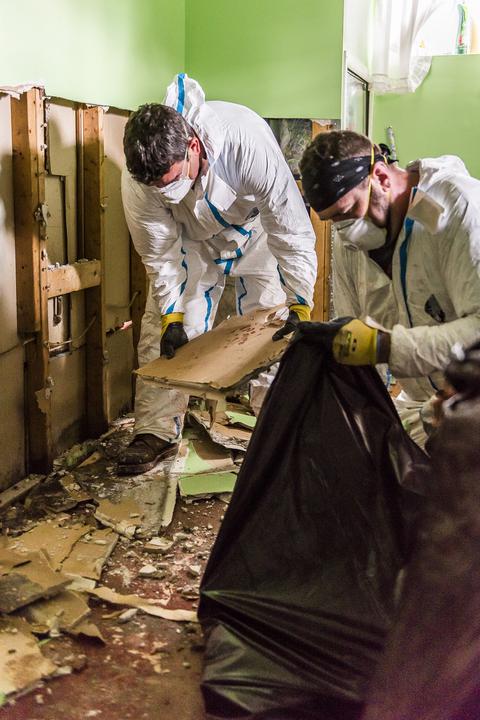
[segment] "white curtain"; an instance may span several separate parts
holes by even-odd
[[[371,85],[376,94],[413,92],[421,83],[430,69],[431,57],[418,55],[419,39],[422,28],[435,10],[442,4],[442,0],[376,0],[373,39]]]

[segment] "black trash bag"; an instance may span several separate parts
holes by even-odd
[[[378,660],[394,610],[394,592],[398,573],[408,560],[415,523],[423,498],[404,486],[415,487],[416,466],[428,463],[427,456],[412,442],[403,429],[391,401],[375,369],[339,366],[317,345],[300,335],[285,354],[276,378],[268,394],[237,481],[233,497],[215,543],[201,584],[200,618],[208,638],[202,689],[209,718],[352,720],[359,717],[368,684]]]

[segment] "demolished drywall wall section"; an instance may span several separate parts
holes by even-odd
[[[10,105],[10,97],[0,95],[0,233],[2,261],[0,265],[0,319],[2,330],[0,334],[0,395],[2,399],[2,415],[4,419],[0,424],[0,442],[3,452],[0,467],[0,489],[5,488],[24,474],[24,443],[23,406],[24,402],[23,387],[23,368],[24,354],[17,335],[17,313],[15,243],[13,213],[12,162]]]

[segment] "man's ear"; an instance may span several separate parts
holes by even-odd
[[[201,153],[201,146],[199,138],[195,135],[194,135],[189,144],[189,149],[193,151],[196,155]]]
[[[382,162],[377,162],[374,167],[372,173],[373,179],[375,179],[380,187],[385,192],[389,191],[391,187],[391,181],[388,170],[387,166]]]

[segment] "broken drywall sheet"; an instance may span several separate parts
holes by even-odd
[[[179,490],[182,497],[208,498],[214,495],[233,492],[237,476],[236,472],[219,472],[215,473],[208,473],[192,475],[184,475],[179,478]]]
[[[207,433],[213,442],[218,444],[230,450],[236,450],[245,451],[251,436],[251,431],[238,426],[226,426],[216,422],[212,425],[209,413],[205,411],[190,410],[187,416],[203,428]]]
[[[39,553],[30,553],[25,555],[29,562],[13,568],[9,573],[0,576],[0,612],[10,613],[39,599],[53,596],[65,588],[70,579],[62,574],[52,570],[45,558]]]
[[[41,679],[55,674],[58,668],[52,661],[43,656],[35,638],[29,630],[27,623],[23,619],[7,617],[9,618],[0,618],[0,694],[9,695],[30,689]]]
[[[221,323],[210,332],[204,333],[177,350],[175,357],[171,359],[159,358],[136,371],[142,378],[158,382],[163,385],[183,388],[192,395],[200,395],[232,389],[245,382],[278,361],[288,345],[288,340],[284,339],[274,342],[271,335],[285,322],[276,316],[276,308],[269,311],[263,310],[249,315],[231,317]]]
[[[146,537],[158,534],[160,529],[169,525],[172,519],[175,503],[177,485],[175,476],[167,477],[163,468],[158,466],[156,470],[134,478],[128,481],[124,478],[110,478],[107,486],[100,478],[89,483],[89,489],[99,504],[95,517],[103,524],[111,527],[121,534],[127,537]]]
[[[110,527],[120,534],[133,539],[136,530],[140,525],[143,517],[143,513],[140,505],[131,498],[124,498],[117,502],[113,502],[109,499],[104,499],[100,500],[94,517],[101,523]]]
[[[256,424],[256,417],[253,415],[245,411],[231,410],[227,407],[226,413],[225,413],[228,419],[228,424],[233,426],[237,425],[244,428],[248,430],[253,430]]]
[[[31,562],[24,554],[16,553],[7,547],[2,546],[0,549],[0,575],[5,575],[9,573],[12,569],[16,567]]]
[[[106,587],[99,587],[94,590],[90,591],[90,594],[112,604],[129,606],[130,607],[135,607],[150,615],[169,620],[181,622],[197,622],[198,618],[195,612],[181,609],[172,610],[161,607],[155,604],[155,601],[147,598],[143,598],[135,594],[124,595],[116,592]]]
[[[69,555],[73,547],[77,541],[91,530],[89,526],[77,524],[69,527],[45,521],[40,523],[27,532],[13,539],[8,543],[11,550],[23,552],[43,551],[48,558],[53,569],[58,570],[61,568],[63,560]]]
[[[76,480],[74,476],[69,474],[59,477],[59,482],[67,492],[70,498],[78,503],[88,501],[92,499],[92,495],[88,492],[84,490],[81,486]]]
[[[88,617],[91,612],[89,606],[82,596],[70,590],[64,590],[52,598],[35,602],[16,612],[29,623],[33,631],[41,634],[47,633],[53,636],[57,635],[62,631],[69,632]]]
[[[64,561],[62,567],[62,572],[67,575],[72,576],[78,576],[95,580],[99,580],[101,576],[103,567],[105,563],[110,556],[118,540],[118,534],[109,529],[102,529],[100,530],[94,530],[89,534],[84,536],[76,543],[68,557]]]

